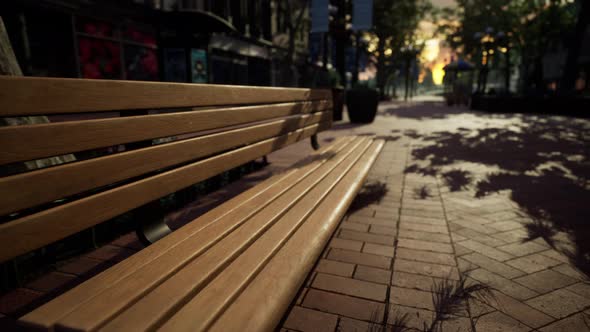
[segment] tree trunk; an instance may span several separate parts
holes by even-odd
[[[541,95],[545,93],[546,89],[543,79],[543,65],[542,56],[537,56],[534,62],[533,81],[535,85],[535,91],[537,94],[541,94]]]
[[[346,54],[345,54],[347,43],[348,45],[349,36],[346,30],[346,22],[345,24],[346,10],[345,1],[339,0],[338,3],[338,11],[336,21],[336,25],[333,33],[335,40],[335,66],[338,73],[340,77],[340,84],[346,87]]]
[[[409,87],[410,73],[410,60],[409,56],[406,60],[405,69],[405,92],[404,101],[407,101],[409,96],[409,91],[410,85]]]
[[[562,94],[574,93],[575,85],[577,77],[577,69],[579,53],[583,42],[585,33],[587,28],[590,23],[590,1],[586,0],[582,0],[575,31],[575,34],[568,49],[568,53],[560,90]]]
[[[507,94],[510,93],[510,82],[511,68],[510,55],[510,51],[511,50],[507,49],[505,55],[506,59],[505,78],[505,89]]]
[[[377,86],[379,91],[380,97],[384,97],[384,86],[386,76],[385,69],[385,57],[384,53],[385,49],[385,36],[378,36],[378,42],[377,49],[378,53],[377,68]]]
[[[360,54],[361,50],[360,41],[360,32],[357,31],[356,36],[356,40],[355,45],[356,49],[355,54],[355,62],[354,71],[352,77],[352,81],[353,87],[358,81],[358,77],[360,69]]]
[[[289,29],[289,37],[288,48],[287,63],[290,67],[294,62],[295,54],[295,38],[296,32],[293,26],[289,26],[288,31]]]
[[[340,84],[346,87],[346,66],[345,55],[346,41],[345,37],[341,35],[337,35],[335,40],[336,44],[335,55],[336,61],[335,66],[338,73],[340,77]]]

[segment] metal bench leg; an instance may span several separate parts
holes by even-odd
[[[138,220],[136,231],[137,236],[142,243],[147,246],[154,243],[172,232],[171,230],[165,222],[160,207],[159,201],[156,201],[149,204],[138,212],[135,218]]]
[[[310,137],[311,142],[311,145],[314,150],[318,150],[320,147],[319,142],[318,144],[318,139],[316,134],[315,134]]]

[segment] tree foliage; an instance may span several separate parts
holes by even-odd
[[[305,26],[305,14],[308,13],[308,8],[310,4],[310,0],[283,0],[277,2],[277,22],[279,26],[286,30],[288,38],[287,39],[287,50],[286,61],[289,65],[293,63],[296,55],[296,46],[297,34],[301,34],[303,29],[306,33]]]
[[[416,33],[419,23],[429,14],[432,9],[432,5],[429,0],[374,0],[374,27],[371,31],[373,37],[377,44],[372,47],[370,43],[368,51],[374,55],[377,59],[377,85],[382,93],[393,64],[397,59],[401,60],[400,53],[403,46],[414,44],[416,40]]]
[[[495,33],[502,32],[506,34],[505,45],[516,54],[524,68],[533,67],[537,77],[542,69],[542,59],[547,53],[555,51],[561,47],[567,47],[567,42],[570,38],[575,25],[577,12],[576,5],[570,1],[560,0],[457,0],[458,7],[454,8],[445,8],[438,13],[439,19],[439,31],[445,36],[450,47],[465,57],[480,61],[481,34],[491,27]]]

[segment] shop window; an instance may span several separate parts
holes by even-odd
[[[139,29],[133,25],[127,24],[123,31],[123,37],[124,41],[132,42],[155,48],[156,46],[156,41],[155,34],[151,31],[147,31]]]
[[[85,78],[104,79],[153,80],[159,80],[159,73],[156,42],[155,32],[137,25],[128,23],[119,25],[91,19],[78,17],[75,22],[76,28],[80,77]]]
[[[187,82],[187,58],[186,54],[185,49],[179,48],[166,48],[163,50],[164,62],[164,80],[170,82]]]
[[[121,79],[121,50],[119,44],[106,40],[82,37],[78,37],[78,41],[80,68],[80,73],[83,78],[100,79]]]
[[[225,84],[248,85],[248,65],[246,57],[236,56],[236,55],[221,51],[216,51],[211,57],[211,65],[212,73],[211,82],[217,84]]]
[[[107,37],[111,38],[115,36],[114,30],[112,25],[108,23],[94,20],[87,18],[77,18],[76,24],[77,32],[85,34],[95,37]]]
[[[140,80],[151,81],[158,80],[158,61],[156,51],[153,49],[130,45],[124,47],[125,57],[125,78],[129,80]]]

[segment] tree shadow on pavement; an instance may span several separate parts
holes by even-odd
[[[451,192],[461,191],[461,190],[465,189],[470,185],[472,181],[472,177],[470,172],[463,170],[455,169],[442,173],[442,178],[445,183],[450,189]]]
[[[529,234],[528,240],[542,238],[567,256],[581,271],[590,277],[590,149],[590,121],[563,117],[521,116],[521,121],[511,122],[510,126],[478,129],[462,129],[452,132],[437,132],[421,138],[425,145],[414,149],[411,154],[417,162],[407,167],[406,172],[432,176],[440,175],[451,191],[464,190],[474,182],[472,172],[452,167],[459,163],[470,163],[495,169],[473,185],[476,199],[501,191],[509,191],[511,199],[524,211],[528,213],[532,222],[526,226]],[[559,247],[556,235],[560,232],[567,233],[574,246]]]
[[[417,105],[413,105],[409,107],[393,107],[380,110],[379,114],[382,116],[393,116],[401,118],[420,119],[443,119],[453,115],[468,113],[473,113],[474,111],[464,108],[453,108],[444,106],[441,102],[425,102]]]
[[[356,211],[360,210],[372,204],[378,204],[388,192],[387,184],[383,182],[379,181],[371,182],[364,185],[360,192],[359,192],[350,206],[346,214],[351,214]]]

